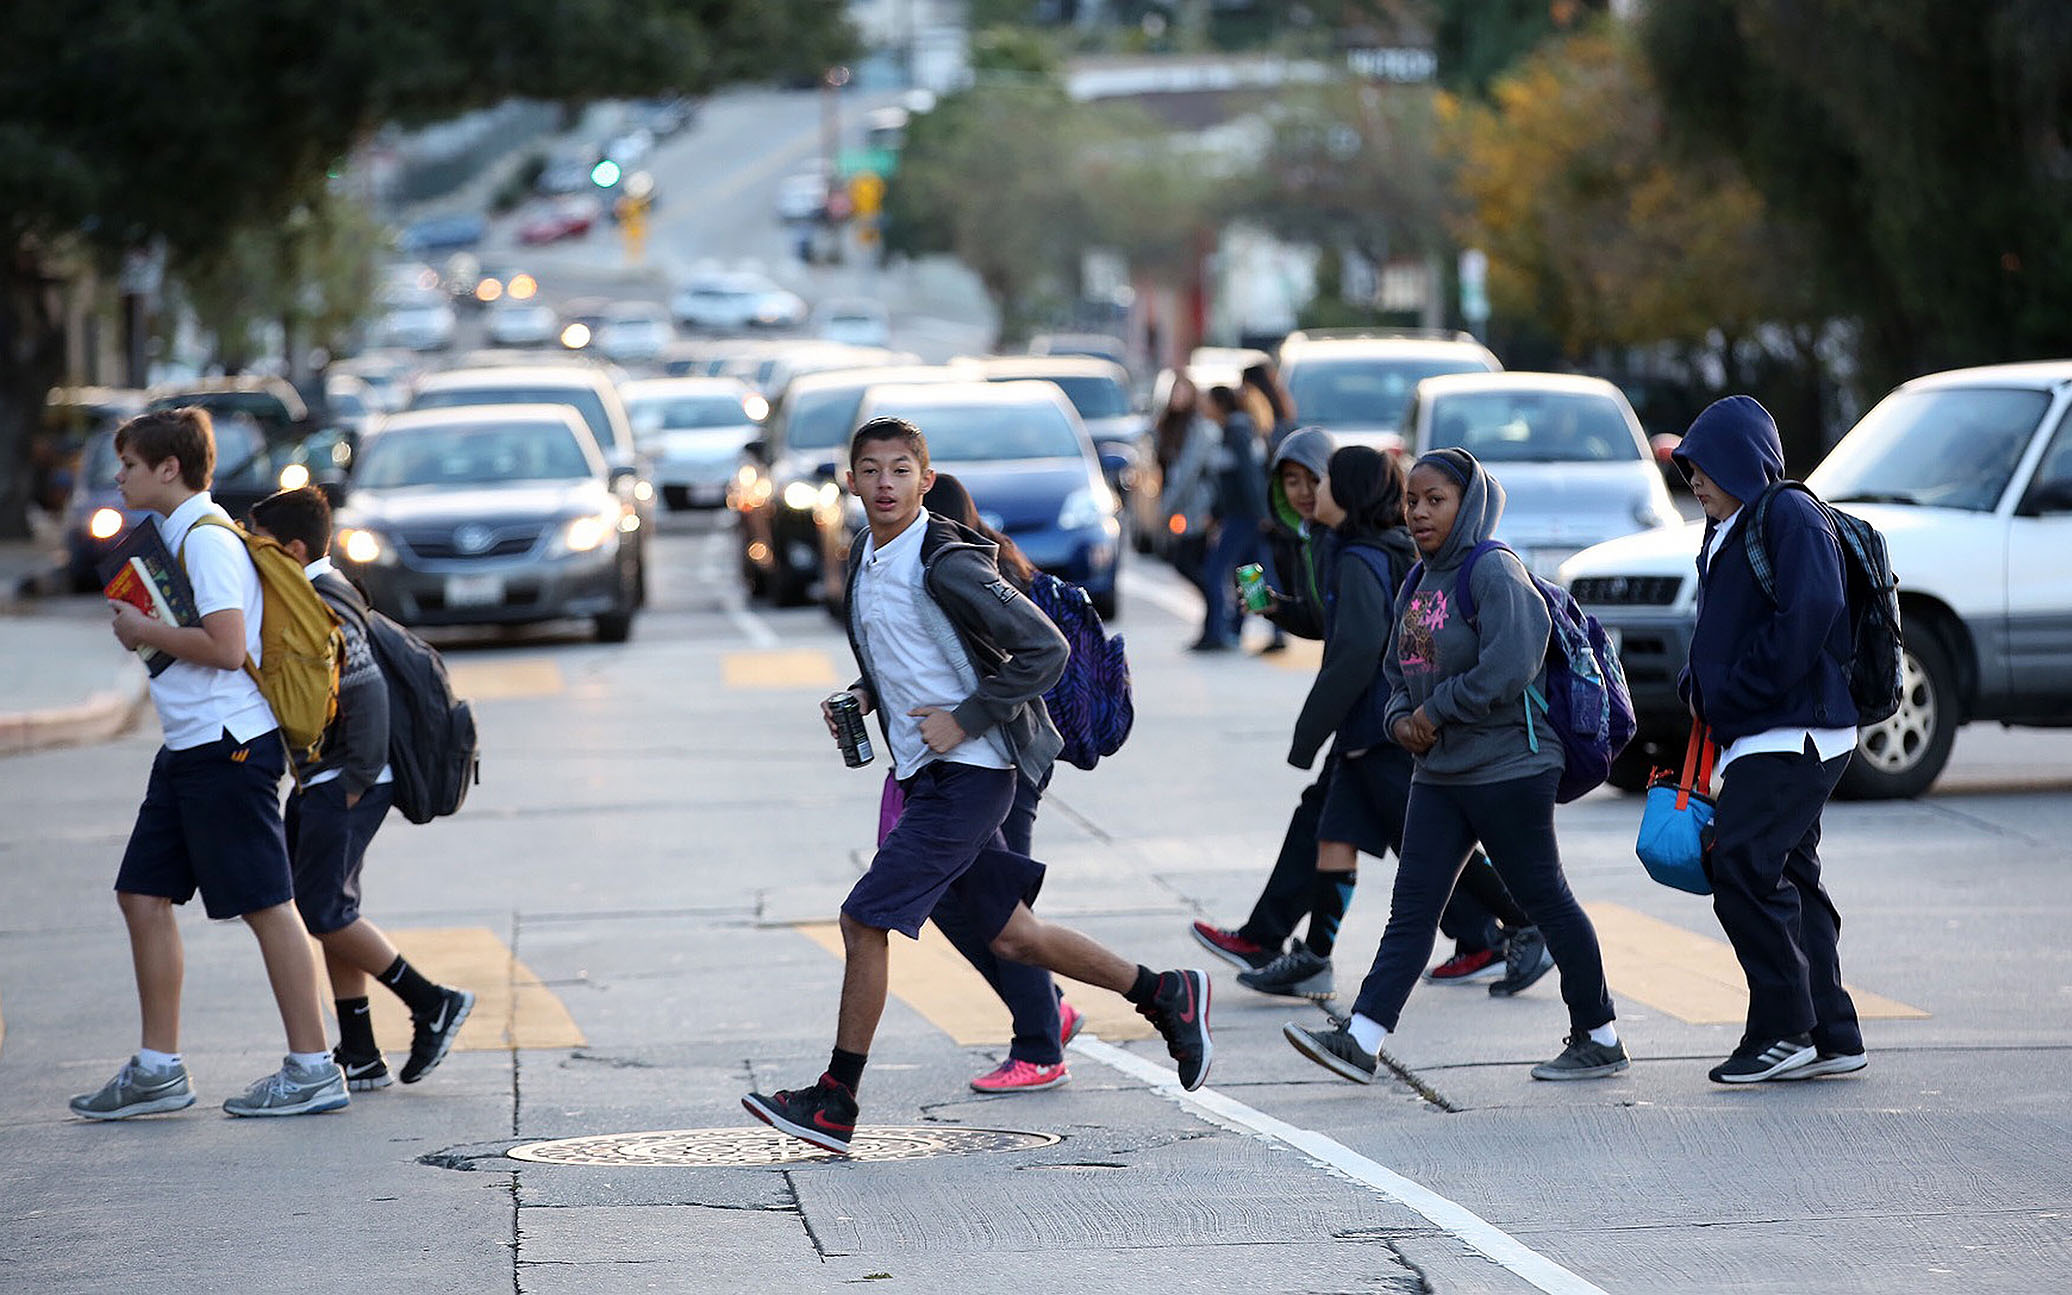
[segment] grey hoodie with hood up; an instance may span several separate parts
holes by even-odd
[[[1414,781],[1466,785],[1506,782],[1563,768],[1563,748],[1543,710],[1524,696],[1529,685],[1545,697],[1545,661],[1552,625],[1546,607],[1519,558],[1507,551],[1489,551],[1475,564],[1469,586],[1477,608],[1473,623],[1455,606],[1454,589],[1462,563],[1475,545],[1493,536],[1506,500],[1501,485],[1468,452],[1442,451],[1454,471],[1468,477],[1453,527],[1435,554],[1425,558],[1424,575],[1396,614],[1383,671],[1392,692],[1386,716],[1389,729],[1421,706],[1437,731],[1437,744],[1416,759]]]

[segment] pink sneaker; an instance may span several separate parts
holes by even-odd
[[[1061,999],[1058,1004],[1060,1027],[1060,1046],[1067,1045],[1077,1036],[1084,1024],[1084,1018],[1072,1005]]]
[[[1020,1059],[1009,1059],[992,1071],[974,1078],[970,1082],[970,1087],[979,1093],[1001,1093],[1045,1090],[1063,1085],[1069,1080],[1069,1071],[1063,1063],[1052,1066],[1039,1066]]]

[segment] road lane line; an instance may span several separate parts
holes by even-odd
[[[932,924],[924,925],[919,941],[890,938],[889,991],[961,1046],[1004,1046],[1013,1040],[1010,1016],[992,989]],[[1144,1018],[1118,996],[1102,991],[1072,996],[1073,1006],[1084,1014],[1087,1029],[1110,1038],[1151,1038],[1155,1033]],[[843,941],[837,922],[801,924],[796,929],[837,958],[844,957]]]
[[[1070,1049],[1146,1083],[1156,1093],[1214,1122],[1237,1127],[1280,1142],[1411,1210],[1547,1295],[1607,1295],[1602,1289],[1527,1246],[1463,1206],[1424,1187],[1323,1134],[1289,1124],[1205,1087],[1190,1093],[1180,1087],[1176,1073],[1091,1035],[1082,1034]]]
[[[502,660],[456,660],[448,656],[447,668],[455,693],[471,701],[548,696],[565,692],[566,682],[558,662],[545,658]]]
[[[1721,939],[1700,935],[1618,904],[1592,903],[1584,906],[1598,933],[1608,983],[1616,995],[1630,997],[1691,1024],[1740,1024],[1746,1019],[1747,981],[1730,945]],[[1916,1007],[1850,986],[1860,1019],[1927,1019],[1931,1014]]]
[[[585,1039],[562,1000],[488,928],[422,928],[385,931],[403,956],[430,980],[475,992],[477,1003],[454,1043],[455,1050],[563,1049],[585,1046]],[[394,994],[379,989],[369,996],[375,1032],[384,1050],[407,1054],[413,1032],[407,1010]]]

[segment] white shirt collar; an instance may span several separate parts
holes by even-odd
[[[1711,541],[1705,552],[1708,564],[1717,556],[1745,507],[1744,505],[1716,524]]]
[[[192,495],[164,517],[163,530],[169,532],[182,532],[213,508],[213,501],[209,492],[205,490]]]
[[[898,535],[881,549],[877,547],[875,533],[871,538],[865,554],[866,564],[882,559],[886,561],[902,561],[911,554],[917,554],[930,515],[925,508],[918,511],[916,517]]]
[[[319,576],[333,572],[334,568],[330,555],[328,553],[305,565],[305,575],[313,580]]]

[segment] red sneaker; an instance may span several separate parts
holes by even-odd
[[[1213,953],[1242,970],[1256,970],[1272,962],[1278,953],[1240,935],[1236,931],[1217,927],[1205,921],[1197,920],[1191,925],[1191,933],[1198,942]]]
[[[970,1080],[970,1087],[980,1093],[1000,1093],[1038,1091],[1057,1087],[1067,1082],[1070,1076],[1066,1065],[1041,1066],[1019,1059],[1009,1059],[992,1071]]]
[[[1060,1024],[1060,1046],[1068,1044],[1077,1036],[1084,1024],[1084,1017],[1072,1005],[1061,999],[1058,1005]]]
[[[1507,968],[1502,952],[1486,950],[1460,953],[1424,973],[1423,978],[1428,982],[1446,984],[1464,984],[1501,979],[1506,974]]]

